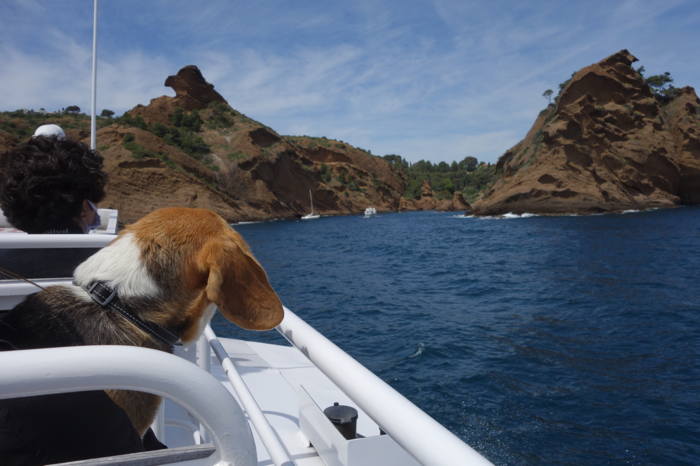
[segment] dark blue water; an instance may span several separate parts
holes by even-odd
[[[382,215],[376,218],[338,217],[306,222],[277,222],[237,226],[267,270],[272,283],[287,306],[496,464],[700,464],[700,208],[686,208],[633,214],[580,217],[538,217],[507,219],[456,218],[451,214],[427,212]],[[241,331],[217,317],[215,327],[221,335],[248,338],[253,332]],[[261,336],[264,341],[280,342],[272,331]]]

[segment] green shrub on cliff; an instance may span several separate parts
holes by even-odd
[[[669,72],[665,72],[662,74],[649,76],[645,78],[645,82],[650,88],[655,97],[663,102],[668,101],[678,95],[679,89],[672,85],[673,81],[674,81]],[[638,70],[643,77],[643,66]]]
[[[170,115],[170,120],[172,124],[176,127],[180,128],[184,128],[190,131],[195,132],[200,132],[203,122],[197,111],[188,112],[184,112],[182,108],[178,108],[174,113]]]
[[[136,127],[141,129],[148,130],[148,126],[140,115],[133,117],[126,112],[122,117],[115,119],[115,122],[124,126]]]
[[[137,159],[141,159],[153,156],[144,147],[137,143],[136,143],[134,134],[130,133],[126,133],[123,138],[123,146],[132,153],[132,156]]]
[[[234,125],[234,119],[230,107],[221,102],[214,102],[209,105],[210,113],[206,121],[205,126],[210,129],[218,129],[229,128]]]
[[[115,120],[119,124],[138,128],[149,131],[163,139],[169,144],[176,146],[192,157],[198,160],[206,160],[205,156],[211,152],[210,148],[200,136],[196,133],[200,131],[203,122],[197,112],[185,112],[181,109],[178,109],[168,117],[173,126],[166,125],[159,122],[154,124],[148,125],[140,115],[134,117],[128,114],[126,114]]]

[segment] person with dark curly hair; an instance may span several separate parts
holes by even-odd
[[[63,130],[56,125],[44,125],[39,127],[32,138],[0,156],[0,208],[11,225],[28,233],[85,233],[101,224],[95,204],[101,201],[105,195],[106,173],[102,170],[103,158],[82,143],[66,139]],[[75,266],[98,250],[91,248],[69,249],[12,249],[0,250],[0,265],[23,277],[40,278],[70,277]]]
[[[35,137],[0,156],[0,206],[9,222],[15,227],[28,233],[86,233],[100,224],[95,204],[105,197],[106,173],[102,170],[103,158],[83,143],[62,138],[62,132],[56,135]]]

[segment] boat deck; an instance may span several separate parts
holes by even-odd
[[[306,392],[322,410],[336,402],[353,407],[358,410],[357,432],[366,437],[379,435],[379,427],[331,381],[300,352],[295,347],[223,338],[219,338],[249,389],[255,395],[255,399],[293,461],[300,466],[319,466],[324,464],[315,450],[300,430],[299,408],[303,399],[302,393]],[[166,444],[171,447],[192,445],[192,433],[180,427],[171,425],[166,427]],[[239,400],[215,355],[211,354],[211,373]],[[272,461],[257,433],[251,426],[256,443],[259,465],[272,465]],[[170,402],[166,402],[166,419],[178,419],[182,422],[190,422],[185,412]]]

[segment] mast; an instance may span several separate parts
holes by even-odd
[[[315,213],[314,212],[313,203],[312,195],[312,191],[310,190],[309,190],[310,202],[311,210],[311,214]]]
[[[96,76],[97,66],[96,62],[97,40],[97,20],[98,0],[93,0],[93,32],[92,55],[92,83],[91,106],[91,127],[90,148],[95,151],[96,145]]]

